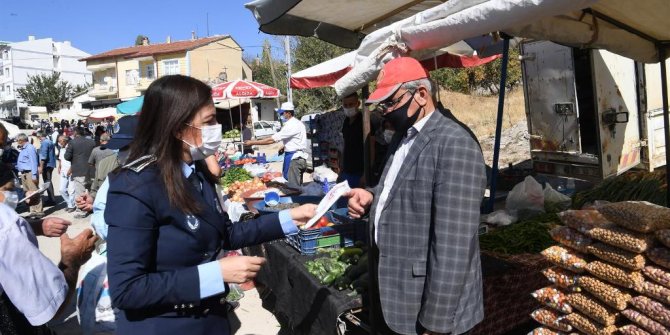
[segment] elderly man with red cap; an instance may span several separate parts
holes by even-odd
[[[382,333],[417,334],[465,334],[483,319],[482,275],[479,253],[478,230],[481,203],[486,185],[485,165],[480,147],[467,128],[456,120],[436,102],[434,85],[425,69],[414,58],[400,57],[385,64],[377,80],[377,88],[370,96],[368,102],[377,103],[377,109],[396,129],[395,135],[389,146],[389,155],[379,184],[373,190],[353,189],[349,194],[349,214],[358,218],[369,213],[374,269],[371,291],[378,294],[379,300],[373,299],[373,309],[381,310],[381,315],[376,318],[376,327],[383,329]]]

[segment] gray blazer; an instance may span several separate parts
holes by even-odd
[[[393,331],[403,334],[416,334],[418,326],[435,332],[460,334],[466,332],[483,319],[482,275],[479,252],[478,229],[480,218],[480,206],[486,185],[485,165],[480,147],[463,127],[436,110],[429,121],[418,134],[400,170],[381,214],[377,229],[379,254],[378,281],[382,309],[385,321]],[[372,191],[375,195],[381,194],[384,182],[393,158],[392,154],[388,159],[378,186]],[[376,195],[370,212],[370,221],[374,224],[374,215],[379,200]],[[401,139],[397,135],[390,146],[393,153]],[[370,231],[371,241],[374,241],[374,231]]]

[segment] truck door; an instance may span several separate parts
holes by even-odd
[[[523,58],[522,66],[529,132],[531,137],[530,142],[531,152],[540,153],[581,153],[580,143],[578,113],[577,106],[572,49],[547,41],[536,41],[521,44],[521,51]]]
[[[604,50],[593,50],[592,64],[599,130],[599,141],[601,148],[601,165],[603,178],[622,173],[640,164],[640,135],[638,117],[636,81],[635,72],[635,64],[633,60],[620,56]]]
[[[648,169],[653,171],[654,169],[666,165],[665,152],[666,148],[665,144],[663,118],[660,70],[660,63],[644,64],[646,96],[646,120],[643,120],[643,136],[646,130],[647,149]],[[666,66],[670,68],[670,60],[666,60]],[[670,77],[667,82],[670,83]]]

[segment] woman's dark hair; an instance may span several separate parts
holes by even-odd
[[[0,162],[0,187],[3,186],[9,182],[14,180],[15,178],[14,173],[13,175],[12,169],[9,165]]]
[[[183,142],[177,138],[180,133],[195,116],[199,109],[212,103],[211,88],[203,82],[190,77],[179,75],[167,75],[152,82],[146,91],[135,134],[130,147],[130,153],[127,161],[131,162],[145,155],[154,155],[157,159],[156,164],[163,181],[166,192],[171,205],[187,213],[198,213],[202,208],[191,196],[187,186],[188,182],[182,173],[183,151]],[[217,179],[208,170],[203,162],[196,162],[199,171],[203,173],[212,183]]]

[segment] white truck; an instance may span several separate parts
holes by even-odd
[[[522,72],[533,169],[539,173],[576,178],[595,182],[624,172],[633,168],[652,170],[665,164],[665,145],[664,141],[660,70],[659,64],[641,64],[629,59],[604,50],[572,48],[546,41],[531,41],[520,44]]]

